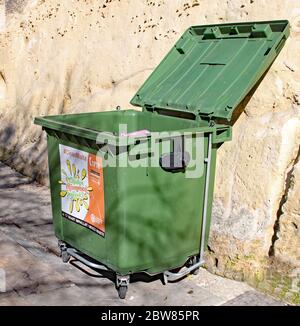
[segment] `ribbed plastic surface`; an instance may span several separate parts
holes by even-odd
[[[203,117],[230,119],[234,110],[268,69],[282,48],[289,34],[289,22],[285,21],[258,22],[202,26],[195,26],[188,29],[142,86],[130,102],[134,105],[192,112]]]

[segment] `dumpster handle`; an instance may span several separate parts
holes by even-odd
[[[174,147],[172,152],[162,154],[159,159],[159,164],[162,169],[168,172],[184,172],[190,161],[190,156],[188,152],[184,150],[184,139],[181,135],[181,137],[176,137],[173,139],[169,139],[173,141],[173,145]]]
[[[185,268],[182,270],[176,273],[175,273],[168,271],[164,272],[163,274],[167,281],[174,281],[178,280],[182,278],[186,275],[190,273],[196,269],[202,266],[204,262],[205,261],[200,260],[200,261],[187,268]]]
[[[190,159],[189,153],[185,151],[186,152],[174,152],[162,154],[159,159],[159,164],[162,169],[168,172],[184,172],[189,163]]]
[[[205,184],[204,201],[203,215],[202,222],[201,231],[200,252],[200,261],[204,261],[203,260],[205,241],[206,232],[207,216],[208,196],[209,189],[210,175],[211,158],[212,142],[212,135],[213,134],[209,133],[208,144],[208,155],[206,160],[204,161],[207,163],[206,176]]]
[[[105,266],[100,264],[94,263],[84,258],[76,249],[72,248],[67,248],[67,250],[66,250],[69,255],[81,262],[89,267],[96,269],[102,269],[100,270],[111,271]]]

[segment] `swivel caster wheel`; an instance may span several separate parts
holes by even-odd
[[[199,267],[195,269],[190,273],[193,275],[198,275],[200,270]]]
[[[116,288],[118,292],[119,298],[121,299],[125,299],[127,292],[129,284],[129,275],[116,275]]]
[[[71,257],[66,250],[63,250],[61,253],[62,260],[64,263],[68,263],[68,261],[69,261]]]
[[[161,280],[163,285],[167,285],[168,283],[168,278],[164,272],[162,275],[162,279]]]
[[[199,257],[195,256],[191,258],[188,265],[190,267],[198,263],[199,261]],[[198,275],[200,270],[200,269],[198,266],[197,268],[191,271],[190,274],[194,275]]]
[[[120,299],[125,299],[126,297],[127,292],[128,288],[128,286],[123,286],[123,285],[121,286],[117,289],[118,293]]]

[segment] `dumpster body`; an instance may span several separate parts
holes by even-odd
[[[157,167],[148,166],[144,167],[103,167],[99,172],[102,178],[103,189],[99,196],[90,200],[104,201],[104,227],[99,233],[97,229],[92,230],[78,223],[70,221],[62,212],[68,214],[69,207],[62,208],[62,200],[71,203],[70,199],[59,196],[60,192],[64,190],[60,181],[73,174],[72,165],[76,164],[76,174],[80,163],[77,157],[81,155],[82,161],[91,154],[89,158],[95,161],[105,154],[100,150],[102,143],[95,144],[98,135],[96,130],[94,140],[75,135],[66,129],[66,124],[74,125],[73,121],[77,120],[76,127],[81,127],[80,120],[95,128],[109,128],[110,123],[114,123],[108,131],[117,130],[120,123],[132,126],[132,131],[145,129],[153,131],[150,124],[154,123],[156,132],[160,123],[163,132],[173,128],[177,131],[184,132],[180,127],[185,127],[187,131],[194,130],[190,135],[203,134],[203,157],[208,158],[209,147],[211,152],[210,165],[210,186],[207,200],[209,204],[207,216],[210,216],[217,144],[231,137],[231,130],[228,126],[200,127],[198,122],[189,120],[163,116],[151,113],[127,110],[121,111],[60,116],[56,116],[64,131],[54,130],[55,117],[47,118],[52,127],[46,128],[48,135],[48,148],[50,183],[53,215],[55,231],[57,237],[97,260],[103,262],[110,268],[121,274],[142,271],[153,273],[161,272],[170,266],[174,267],[181,266],[186,260],[188,256],[195,255],[199,252],[206,173],[196,178],[186,178],[187,171],[176,173]],[[70,216],[76,214],[75,202]],[[66,160],[70,161],[70,169],[65,165]],[[111,145],[116,146],[117,141],[111,140]],[[92,170],[89,166],[84,166],[85,171]],[[207,164],[203,161],[203,170]],[[145,140],[150,143],[150,136]],[[78,173],[81,177],[82,167]],[[206,221],[208,228],[210,218]],[[92,196],[96,186],[90,194]],[[83,205],[79,208],[83,210]]]
[[[130,275],[139,272],[154,274],[163,273],[165,281],[176,279],[190,272],[196,271],[203,262],[203,253],[207,244],[210,225],[217,149],[224,142],[231,139],[231,123],[241,102],[262,78],[282,48],[288,36],[288,21],[274,21],[272,22],[242,23],[192,27],[187,30],[135,95],[130,103],[141,107],[142,111],[131,110],[61,115],[36,118],[35,123],[43,126],[47,133],[50,186],[54,227],[65,262],[72,256],[93,268],[111,270],[117,274],[116,281],[120,297],[125,297]],[[159,154],[158,164],[152,165],[154,142]],[[191,163],[198,163],[198,174],[192,175]],[[171,271],[185,265],[184,272]],[[126,126],[126,132],[120,132],[120,125]],[[114,164],[105,164],[110,158]],[[199,157],[192,157],[198,151]],[[189,148],[185,145],[189,140]]]

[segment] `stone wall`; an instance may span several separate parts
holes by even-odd
[[[243,279],[260,288],[295,303],[300,303],[300,170],[299,155],[300,133],[300,2],[296,0],[230,0],[226,1],[210,0],[71,0],[11,0],[7,2],[6,28],[0,31],[0,158],[18,170],[43,183],[47,182],[46,142],[40,128],[32,124],[34,116],[75,112],[112,110],[118,105],[129,109],[129,100],[138,88],[188,26],[201,24],[258,20],[289,19],[291,24],[291,35],[281,53],[249,102],[233,129],[233,140],[223,145],[219,151],[212,229],[206,267],[215,273],[237,279]]]

